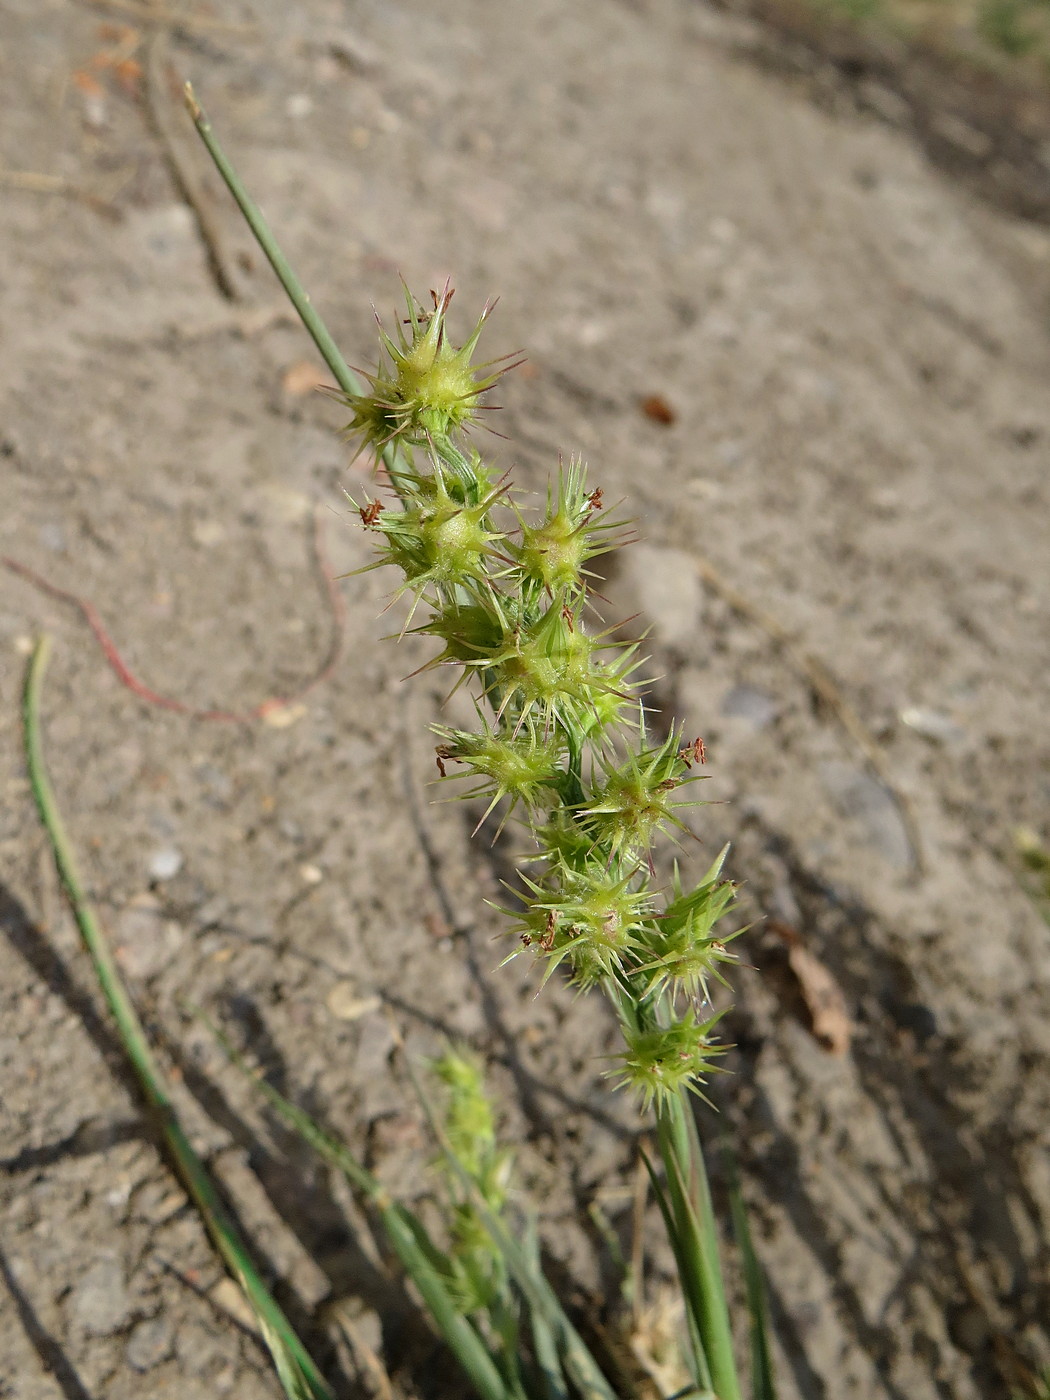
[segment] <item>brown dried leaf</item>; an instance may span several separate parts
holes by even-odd
[[[77,69],[71,75],[72,82],[85,97],[100,99],[105,98],[105,89],[93,75],[84,69]]]
[[[641,399],[640,407],[647,418],[664,426],[669,426],[675,423],[677,419],[677,412],[663,396],[658,394],[653,394]]]
[[[788,965],[796,978],[811,1021],[812,1034],[832,1054],[843,1057],[849,1050],[853,1028],[842,989],[829,969],[804,945],[800,936],[794,928],[778,920],[769,920],[769,927],[786,943]]]
[[[128,95],[132,97],[138,97],[141,91],[143,75],[142,65],[136,60],[131,57],[113,65],[114,76],[121,89]]]

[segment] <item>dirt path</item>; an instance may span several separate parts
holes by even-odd
[[[513,4],[327,3],[234,7],[251,31],[180,31],[150,52],[83,5],[2,0],[4,115],[0,168],[55,174],[117,206],[119,221],[70,196],[5,186],[0,197],[0,550],[91,600],[149,684],[199,707],[248,708],[310,676],[328,645],[331,619],[310,553],[314,502],[339,573],[366,561],[366,544],[341,516],[347,469],[336,406],[301,389],[310,352],[297,329],[265,313],[280,300],[191,142],[167,73],[189,75],[353,364],[374,358],[370,311],[453,273],[463,329],[487,295],[501,294],[489,352],[527,348],[530,367],[506,384],[497,453],[537,489],[561,452],[583,452],[609,499],[625,498],[647,541],[609,583],[619,607],[650,623],[659,701],[708,741],[713,805],[695,816],[703,860],[730,836],[750,915],[789,923],[840,983],[855,1028],[849,1055],[832,1057],[811,1036],[775,930],[752,931],[729,1036],[738,1045],[718,1099],[737,1133],[772,1289],[785,1397],[1004,1398],[1013,1355],[1050,1360],[1050,935],[1011,873],[1012,827],[1050,825],[1047,733],[1050,233],[1000,217],[932,171],[906,139],[871,119],[833,116],[747,62],[748,27],[689,0]],[[51,763],[89,877],[155,1035],[178,1067],[185,1112],[334,1376],[348,1375],[324,1325],[324,1303],[353,1296],[362,1334],[383,1341],[406,1386],[442,1395],[426,1340],[332,1184],[268,1122],[184,1008],[203,1004],[290,1090],[363,1147],[399,1187],[418,1192],[428,1151],[397,1074],[388,1009],[422,1057],[446,1034],[470,1037],[488,1053],[556,1254],[592,1296],[611,1287],[599,1242],[577,1221],[594,1192],[625,1231],[638,1120],[599,1080],[611,1032],[600,1009],[551,989],[537,1002],[521,968],[493,972],[497,864],[469,841],[469,812],[428,806],[436,684],[400,681],[426,650],[380,644],[384,582],[373,573],[347,582],[347,659],[287,728],[197,722],[141,704],[117,683],[76,613],[7,572],[0,574],[1,1185],[6,1294],[0,1294],[0,1394],[27,1400],[277,1395],[258,1347],[223,1314],[219,1271],[143,1126],[46,860],[23,774],[17,711],[25,641],[45,625],[58,636],[46,714]],[[768,612],[832,672],[876,747],[896,803],[808,678],[758,623],[727,603],[727,587]],[[237,302],[221,295],[158,130],[202,178]],[[673,408],[669,426],[640,411],[648,394]],[[151,114],[131,93],[142,80],[151,76]],[[902,811],[920,833],[920,872]]]

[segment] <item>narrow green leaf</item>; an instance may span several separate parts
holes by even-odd
[[[452,1151],[411,1066],[409,1074],[419,1102],[435,1137],[450,1166],[471,1198],[483,1222],[503,1255],[506,1265],[530,1307],[538,1312],[552,1332],[566,1372],[585,1400],[618,1400],[590,1351],[570,1321],[554,1291],[540,1269],[531,1262],[527,1253],[502,1220],[492,1211],[476,1184]]]
[[[417,1287],[437,1327],[483,1400],[525,1400],[523,1394],[504,1380],[478,1331],[456,1306],[442,1277],[449,1267],[448,1257],[433,1241],[422,1222],[409,1209],[394,1203],[377,1178],[367,1171],[345,1144],[331,1136],[310,1115],[253,1072],[218,1030],[216,1034],[233,1063],[247,1075],[284,1120],[323,1159],[340,1172],[375,1207],[392,1246],[405,1269]]]
[[[770,1336],[771,1331],[764,1275],[755,1251],[748,1221],[736,1158],[728,1141],[723,1139],[722,1150],[729,1180],[730,1204],[734,1230],[743,1263],[750,1329],[752,1388],[754,1400],[777,1400]]]
[[[547,1400],[569,1400],[569,1395],[558,1354],[554,1332],[543,1316],[534,1308],[528,1313],[536,1360],[545,1388]],[[527,1223],[524,1236],[524,1251],[530,1268],[539,1273],[541,1269],[539,1242],[535,1219],[531,1216]]]
[[[696,1321],[695,1311],[689,1306],[684,1281],[687,1276],[686,1264],[679,1246],[679,1234],[665,1188],[658,1176],[655,1167],[644,1150],[641,1154],[663,1219],[667,1236],[673,1250],[686,1304],[686,1316],[690,1339],[695,1379],[698,1385],[704,1387],[710,1387],[710,1367]]]
[[[253,1310],[289,1400],[334,1400],[330,1389],[261,1278],[204,1165],[187,1138],[177,1118],[164,1077],[156,1061],[102,928],[84,893],[70,843],[47,772],[43,751],[40,721],[40,697],[50,649],[50,637],[41,637],[29,663],[24,693],[24,730],[26,759],[31,787],[51,846],[54,862],[140,1090],[158,1123],[173,1164],[196,1207],[225,1266],[241,1286]]]
[[[710,1367],[712,1387],[721,1400],[742,1400],[719,1257],[719,1241],[701,1149],[691,1112],[680,1096],[658,1107],[657,1138],[667,1177],[667,1190],[674,1222],[675,1250],[684,1268],[682,1280],[687,1306],[692,1311]]]

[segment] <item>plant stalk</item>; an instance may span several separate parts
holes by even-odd
[[[55,865],[139,1087],[161,1131],[175,1169],[198,1210],[220,1256],[249,1299],[282,1379],[292,1373],[300,1388],[294,1393],[308,1400],[333,1400],[332,1392],[262,1280],[201,1159],[191,1145],[178,1120],[164,1079],[122,978],[108,940],[86,896],[46,767],[41,739],[40,698],[52,641],[46,634],[39,639],[28,668],[24,694],[24,738],[29,779],[40,816],[50,842]]]
[[[682,1094],[660,1102],[657,1109],[657,1143],[665,1169],[671,1217],[674,1225],[673,1244],[682,1269],[687,1306],[691,1309],[710,1375],[711,1384],[719,1400],[742,1400],[719,1256],[719,1240],[704,1161],[691,1107]]]
[[[257,204],[251,198],[214,134],[209,118],[195,96],[192,85],[187,82],[184,88],[185,101],[196,128],[220,174],[308,332],[342,390],[351,397],[364,393],[364,385],[347,365],[325,324],[283,253]]]

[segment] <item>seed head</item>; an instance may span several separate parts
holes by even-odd
[[[504,797],[511,799],[508,815],[519,802],[532,811],[552,801],[565,776],[562,764],[564,744],[557,731],[541,732],[533,719],[529,719],[515,732],[505,735],[493,729],[479,712],[482,727],[477,733],[434,726],[434,732],[443,740],[437,751],[441,764],[452,763],[463,765],[463,772],[448,774],[449,779],[471,775],[483,780],[463,797],[468,798],[486,797],[491,799],[478,827]]]
[[[395,340],[380,327],[382,351],[375,374],[364,373],[371,386],[370,394],[346,396],[353,415],[345,431],[377,454],[393,439],[405,445],[432,445],[444,443],[476,420],[482,396],[510,366],[498,367],[500,360],[474,366],[471,361],[485,322],[495,305],[487,303],[467,341],[457,349],[447,338],[445,323],[453,289],[447,281],[441,293],[432,292],[433,310],[426,313],[405,288],[407,318],[398,321]]]
[[[513,551],[513,557],[525,580],[543,587],[550,594],[576,594],[584,587],[586,561],[614,548],[623,541],[615,538],[619,522],[600,519],[601,490],[586,491],[584,466],[577,458],[560,470],[556,489],[548,486],[546,517],[537,525],[529,525],[520,514],[521,540]]]
[[[528,891],[526,910],[518,915],[517,931],[524,946],[547,958],[544,983],[562,961],[568,961],[574,983],[586,989],[634,962],[640,925],[651,909],[652,899],[636,869],[619,878],[605,866],[593,861],[583,871],[561,867],[551,872],[542,884],[523,878]]]
[[[596,840],[614,852],[636,859],[646,855],[655,834],[670,825],[688,830],[674,812],[677,807],[688,805],[672,795],[685,784],[699,779],[686,776],[688,763],[683,759],[681,734],[674,730],[663,744],[627,757],[623,763],[614,764],[602,755],[601,761],[607,775],[594,798],[583,810],[582,816]]]
[[[386,545],[369,569],[391,563],[402,571],[405,581],[399,591],[409,590],[419,595],[429,588],[450,587],[487,577],[486,558],[502,535],[489,528],[488,515],[502,488],[496,487],[475,504],[468,504],[460,482],[443,463],[435,463],[432,472],[423,477],[401,472],[398,481],[404,503],[403,510],[376,508],[377,502],[359,508],[363,523],[386,538]]]
[[[736,961],[736,954],[727,946],[743,929],[715,938],[713,927],[735,904],[736,890],[732,883],[719,878],[728,850],[726,846],[694,891],[683,893],[677,864],[674,873],[674,899],[646,928],[646,942],[648,957],[637,971],[649,979],[645,994],[649,996],[668,987],[673,997],[680,994],[692,998],[708,999],[710,978],[727,985],[719,969],[722,964]]]
[[[691,1007],[685,1015],[668,1026],[635,1031],[624,1028],[627,1049],[620,1059],[618,1087],[627,1087],[639,1092],[646,1107],[654,1100],[671,1100],[683,1089],[699,1093],[701,1084],[716,1067],[711,1063],[727,1048],[713,1042],[710,1036],[722,1013],[700,1022]]]

